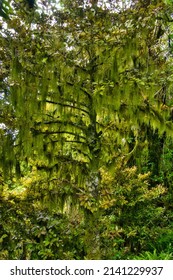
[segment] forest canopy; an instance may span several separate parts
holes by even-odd
[[[172,198],[173,108],[172,82],[173,78],[173,49],[172,40],[173,36],[172,1],[145,1],[141,0],[129,1],[93,1],[77,0],[47,1],[5,0],[0,2],[0,183],[0,213],[1,217],[0,238],[0,259],[137,259],[144,258],[171,259],[173,255],[172,248],[172,238],[173,222],[172,209],[173,205]]]

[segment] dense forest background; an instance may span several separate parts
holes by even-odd
[[[0,0],[0,259],[39,259],[43,260],[54,259],[173,259],[173,77],[173,0],[137,0],[131,1],[107,0],[103,1],[73,0],[52,1]]]

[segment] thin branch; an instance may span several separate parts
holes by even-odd
[[[83,131],[87,131],[87,127],[85,127],[76,123],[69,121],[54,120],[50,121],[46,121],[42,122],[46,125],[49,124],[59,124],[66,125],[70,125],[77,128],[81,129]],[[36,123],[36,125],[40,125],[42,123],[40,122],[38,123]]]
[[[83,109],[79,107],[68,104],[65,104],[60,102],[52,101],[47,99],[45,100],[47,103],[59,105],[65,107],[67,107],[79,110],[87,114],[88,116],[89,114],[89,112],[84,109]]]
[[[82,136],[72,132],[66,131],[41,131],[33,128],[32,127],[31,132],[34,132],[36,134],[44,134],[48,135],[57,134],[67,134],[75,136],[82,139],[86,140],[86,137]]]
[[[82,144],[86,145],[88,143],[84,142],[77,140],[66,140],[64,137],[63,139],[64,141],[70,143],[75,143]],[[54,143],[58,142],[62,142],[62,140],[52,140],[51,138],[51,142],[48,143],[48,144],[52,142]]]
[[[90,101],[92,100],[92,98],[88,91],[82,87],[80,87],[80,91],[81,89],[87,96]],[[68,85],[73,86],[74,86],[74,84],[70,82],[67,82]]]
[[[79,105],[84,107],[88,109],[88,105],[87,107],[86,103],[76,101],[72,99],[66,99],[61,97],[61,100],[68,102],[70,102],[78,105],[79,103]]]

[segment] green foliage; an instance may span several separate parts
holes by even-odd
[[[120,259],[138,256],[142,258],[171,258],[172,202],[172,117],[172,57],[168,50],[168,41],[171,37],[172,27],[169,19],[172,14],[170,6],[161,1],[144,5],[144,1],[135,1],[120,8],[118,1],[111,1],[111,5],[105,7],[105,1],[101,1],[92,6],[87,2],[61,0],[61,8],[53,1],[46,4],[44,0],[41,5],[32,11],[28,12],[25,4],[15,2],[15,8],[6,27],[3,23],[0,32],[0,66],[0,124],[0,162],[2,167],[1,208],[1,259],[9,259]]]
[[[1,200],[1,228],[0,233],[1,237],[0,242],[0,259],[40,259],[44,260],[53,259],[83,259],[83,234],[84,226],[80,219],[79,215],[71,217],[61,214],[62,213],[51,212],[47,209],[36,206],[34,207],[29,200],[24,199],[20,200],[14,197],[9,197],[7,201]]]
[[[162,252],[158,254],[156,250],[154,250],[153,253],[147,251],[147,252],[142,253],[137,257],[133,258],[136,260],[171,260],[173,259],[173,255],[170,253],[168,253]]]
[[[4,18],[5,19],[9,19],[9,11],[11,10],[10,7],[9,1],[3,0],[1,0],[0,3],[0,16]]]

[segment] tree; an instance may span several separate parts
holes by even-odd
[[[43,197],[51,203],[55,197],[62,202],[66,198],[71,199],[72,204],[76,204],[84,209],[87,224],[86,239],[90,236],[92,241],[90,247],[87,243],[86,258],[100,258],[100,242],[99,229],[96,225],[105,208],[116,206],[115,198],[116,192],[113,185],[114,179],[110,180],[110,186],[104,183],[103,178],[107,168],[114,174],[116,164],[120,164],[122,168],[131,160],[131,156],[140,149],[141,139],[141,131],[143,127],[158,130],[161,135],[165,132],[172,137],[172,124],[169,120],[172,103],[168,104],[160,97],[164,84],[169,85],[167,74],[171,75],[170,61],[165,59],[166,47],[164,33],[160,30],[165,23],[162,17],[167,7],[161,2],[154,4],[147,3],[143,6],[143,1],[133,1],[123,9],[118,1],[104,1],[88,3],[88,1],[61,1],[61,8],[54,10],[49,14],[36,12],[29,16],[16,10],[17,17],[12,18],[5,33],[10,33],[9,59],[10,71],[8,76],[9,94],[9,102],[14,110],[15,126],[17,133],[15,139],[9,138],[14,144],[8,143],[7,166],[12,168],[12,162],[27,162],[36,178],[31,186],[40,189]],[[7,142],[0,153],[4,154],[7,149]],[[130,138],[133,138],[133,144],[129,146]],[[2,35],[1,41],[5,42],[6,38]],[[94,241],[96,251],[92,250]]]

